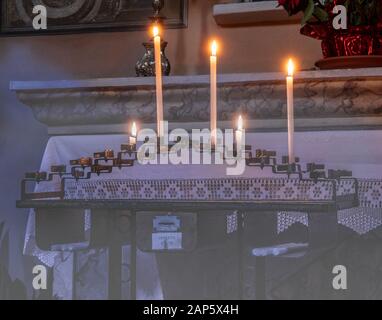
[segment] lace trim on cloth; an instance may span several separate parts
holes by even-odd
[[[79,199],[83,200],[106,199],[126,199],[189,200],[193,201],[202,200],[209,201],[228,200],[290,200],[301,201],[314,200],[321,201],[333,199],[333,183],[330,181],[319,181],[292,179],[262,178],[256,179],[206,179],[184,180],[179,179],[165,180],[107,180],[85,181],[68,181],[66,185],[65,194],[65,199]]]
[[[61,251],[44,251],[38,248],[36,241],[35,234],[34,229],[35,231],[35,213],[32,208],[29,218],[28,223],[29,231],[28,229],[25,236],[24,249],[24,254],[26,254],[37,257],[37,259],[47,266],[52,268],[55,264],[55,260],[58,255]],[[85,210],[85,232],[89,232],[91,227],[91,214],[90,210]]]
[[[308,215],[307,213],[297,212],[279,212],[277,218],[277,230],[278,234],[279,234],[285,231],[290,227],[296,223],[300,223],[307,227],[309,226]]]
[[[88,200],[101,199],[148,199],[189,200],[270,200],[331,200],[333,196],[333,184],[329,181],[320,181],[316,182],[307,180],[271,178],[238,179],[206,179],[184,180],[177,179],[161,180],[130,180],[122,179],[110,180],[68,181],[66,186],[65,199],[84,199]],[[361,235],[371,231],[382,225],[382,181],[359,179],[358,184],[360,207],[338,211],[338,223],[347,227]],[[53,266],[57,251],[47,252],[39,250],[36,245],[33,232],[27,232],[26,235],[24,252],[35,256],[46,265]],[[278,233],[284,232],[295,223],[300,223],[308,227],[309,223],[308,214],[300,212],[279,212],[277,227]],[[337,185],[337,196],[356,193],[356,184],[354,179],[343,179]],[[227,217],[227,233],[234,232],[237,228],[237,218],[235,214],[231,217]],[[86,228],[90,229],[90,215],[86,214]],[[30,226],[34,231],[34,218],[32,213]]]
[[[382,225],[382,208],[352,208],[350,209],[342,210],[338,212],[338,223],[347,227],[351,229],[361,236],[377,228]]]
[[[337,215],[338,223],[352,230],[358,234],[362,235],[366,234],[371,231],[374,230],[382,225],[382,208],[369,208],[355,207],[357,208],[352,208],[338,211]],[[300,223],[309,228],[309,222],[308,213],[296,212],[279,212],[277,219],[277,230],[278,234],[283,232],[296,223]]]
[[[358,179],[359,187],[359,195],[360,207],[367,208],[382,208],[382,180],[372,180],[360,179],[359,181]]]

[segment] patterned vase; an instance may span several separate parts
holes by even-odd
[[[138,77],[155,76],[155,62],[154,45],[153,41],[142,43],[146,51],[144,55],[141,60],[137,62],[136,67],[136,73]],[[161,55],[162,71],[163,75],[168,76],[170,75],[171,67],[170,63],[168,59],[165,54],[165,50],[168,43],[165,41],[161,41]]]

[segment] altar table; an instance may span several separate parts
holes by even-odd
[[[297,155],[301,157],[303,163],[312,162],[324,162],[327,168],[352,170],[357,180],[347,179],[335,183],[328,181],[300,181],[296,178],[276,177],[267,169],[247,168],[241,177],[226,177],[225,165],[136,165],[88,180],[67,182],[64,200],[35,200],[20,202],[19,207],[36,208],[77,208],[86,209],[85,226],[90,229],[91,209],[126,209],[134,213],[141,210],[174,210],[189,211],[229,210],[236,212],[277,211],[277,233],[282,233],[295,223],[300,223],[310,228],[311,234],[324,231],[314,222],[319,216],[313,212],[328,212],[324,219],[334,220],[359,234],[363,234],[382,225],[382,176],[381,163],[382,153],[377,149],[373,149],[373,157],[362,157],[370,151],[370,145],[374,142],[382,141],[382,131],[356,131],[340,132],[301,132],[296,134]],[[120,144],[127,142],[127,135],[103,135],[99,136],[57,136],[50,139],[45,152],[40,170],[49,171],[51,165],[68,164],[70,160],[91,155],[95,152],[107,149],[119,150]],[[286,137],[285,133],[247,133],[247,144],[260,148],[277,150],[279,155],[286,154],[285,142]],[[75,249],[77,246],[57,247],[58,251],[42,251],[37,248],[34,241],[34,216],[32,212],[28,225],[25,248],[27,253],[36,255],[49,266],[53,266],[55,259],[61,250]],[[156,296],[151,298],[162,298],[160,280],[155,278],[158,274],[155,255],[138,251],[139,259],[143,259],[146,265],[150,265]],[[51,183],[38,185],[36,191],[49,191],[57,189],[59,181],[55,180]],[[134,255],[136,243],[133,236],[132,244],[132,264],[136,258]],[[150,298],[138,290],[138,299]],[[341,152],[334,152],[333,145],[341,145]],[[136,296],[135,283],[132,283],[132,297]],[[137,271],[133,267],[132,278]],[[136,219],[133,213],[133,225]]]

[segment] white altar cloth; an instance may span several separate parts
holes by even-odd
[[[303,164],[312,162],[325,164],[329,169],[341,169],[352,170],[355,178],[382,179],[382,150],[380,146],[382,142],[382,131],[344,131],[312,132],[296,132],[295,137],[295,154],[300,157]],[[95,152],[107,149],[120,150],[120,145],[129,141],[127,135],[93,135],[89,136],[57,136],[49,139],[41,165],[41,171],[49,171],[51,165],[58,164],[69,164],[70,160],[91,155]],[[117,169],[110,175],[102,175],[100,179],[128,178],[133,179],[143,179],[196,178],[226,178],[226,167],[222,165],[169,165],[149,166],[137,166],[123,169],[120,173]],[[287,147],[287,133],[246,133],[246,144],[252,146],[253,150],[257,149],[276,150],[279,156],[288,154]],[[257,168],[247,168],[241,177],[253,178],[258,177],[270,177],[270,171],[266,169],[262,171]]]
[[[382,150],[380,146],[382,142],[382,130],[374,131],[354,131],[300,132],[296,133],[295,143],[296,147],[295,154],[301,158],[302,165],[311,162],[326,164],[326,168],[352,170],[355,178],[382,179]],[[85,157],[92,157],[94,152],[100,152],[106,149],[120,150],[120,145],[129,141],[127,135],[65,136],[57,136],[50,138],[43,157],[40,170],[49,172],[52,165],[69,164],[69,160]],[[122,170],[115,169],[112,174],[103,174],[98,178],[95,174],[93,179],[133,179],[142,180],[226,178],[226,165],[136,165]],[[287,135],[283,132],[278,133],[246,133],[246,145],[252,145],[253,150],[260,149],[275,150],[279,156],[287,154]],[[52,266],[57,253],[40,251],[36,246],[34,240],[34,215],[31,214],[28,223],[25,242],[25,252],[39,257],[47,265]],[[155,297],[147,297],[144,292],[138,293],[138,299],[151,298],[159,300],[162,296],[156,266],[155,255],[139,252],[138,256],[139,262],[151,267],[151,272],[156,288],[152,291],[157,293]],[[272,174],[268,168],[261,170],[257,168],[247,167],[241,178],[253,178],[268,177]],[[41,184],[37,186],[37,191],[45,191],[57,189],[58,180],[50,184]],[[305,223],[304,219],[297,216],[296,220]]]

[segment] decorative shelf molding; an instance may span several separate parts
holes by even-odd
[[[259,2],[249,2],[241,3],[219,4],[213,6],[213,15],[218,25],[226,27],[231,27],[247,25],[270,25],[274,24],[297,23],[302,19],[300,15],[289,17],[286,11],[282,7],[278,7],[278,1],[261,1]]]
[[[155,128],[156,119],[155,88],[154,78],[111,78],[87,80],[34,82],[11,82],[10,89],[15,91],[20,101],[31,108],[37,120],[47,125],[51,134],[77,134],[118,133],[125,132],[127,122],[134,118],[149,127]],[[298,72],[295,78],[295,110],[297,130],[338,130],[358,128],[382,128],[382,68],[369,68],[367,69],[311,71]],[[220,128],[232,128],[233,122],[239,112],[245,116],[248,130],[259,131],[278,131],[286,129],[286,104],[285,75],[281,73],[254,73],[250,74],[226,74],[218,76],[218,116]],[[170,127],[190,129],[207,128],[209,120],[209,75],[199,76],[173,76],[164,78],[165,119],[170,122]]]

